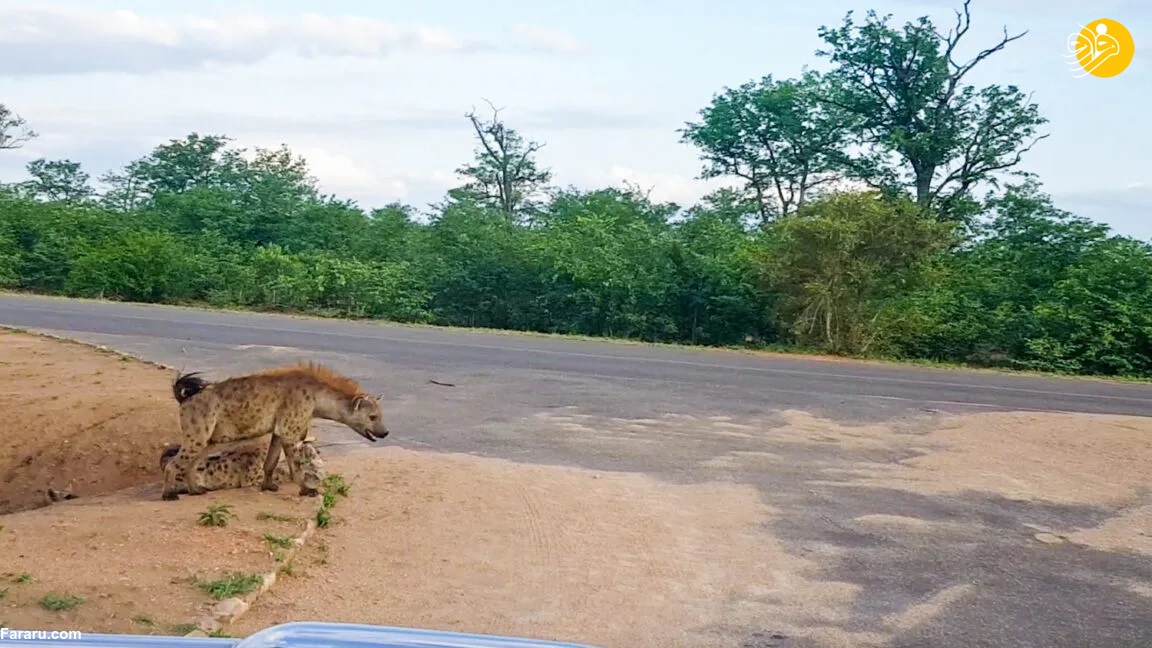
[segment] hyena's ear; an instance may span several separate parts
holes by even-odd
[[[367,401],[370,397],[366,395],[359,395],[352,399],[351,407],[353,411],[357,411],[363,406],[367,404]]]

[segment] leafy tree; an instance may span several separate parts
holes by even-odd
[[[20,269],[19,265],[20,251],[13,234],[6,226],[0,223],[0,288],[11,288],[17,286],[20,280]]]
[[[52,202],[61,202],[77,204],[86,202],[96,194],[90,183],[90,175],[83,171],[80,163],[69,160],[48,160],[40,158],[27,163],[26,169],[32,179],[21,184],[20,191],[33,200]]]
[[[737,224],[744,230],[762,223],[759,212],[759,204],[744,192],[727,187],[723,187],[701,197],[698,203],[687,210],[687,214],[690,218],[693,213],[702,213],[706,212],[722,220]]]
[[[140,169],[142,161],[138,160],[125,165],[121,170],[111,170],[103,174],[98,180],[104,188],[100,196],[100,203],[107,208],[122,212],[131,212],[145,205],[148,199],[147,180]]]
[[[331,197],[321,197],[314,178],[310,175],[305,159],[295,155],[284,145],[275,150],[255,148],[252,161],[242,158],[243,150],[230,151],[221,157],[220,182],[228,191],[247,218],[242,236],[246,241],[266,243],[274,242],[297,250],[292,232],[300,234],[314,226],[311,220],[319,211],[322,222],[330,216],[338,218],[350,211],[356,212],[355,220],[363,220],[363,214],[345,202]]]
[[[157,147],[147,156],[137,161],[131,168],[134,176],[141,181],[148,194],[153,197],[161,193],[178,193],[199,187],[225,186],[233,179],[236,169],[240,164],[240,151],[226,149],[231,138],[221,135],[203,135],[193,132],[181,140],[174,139]]]
[[[515,130],[506,126],[499,117],[499,111],[493,107],[493,116],[487,121],[481,121],[473,110],[466,114],[475,132],[478,143],[473,162],[457,169],[457,173],[471,179],[460,189],[473,197],[479,204],[495,208],[510,218],[519,217],[523,212],[531,210],[538,195],[551,179],[551,171],[538,167],[534,156],[544,145],[533,141],[527,141]]]
[[[195,251],[192,245],[167,233],[129,230],[111,237],[80,254],[69,274],[65,290],[71,295],[118,298],[138,302],[181,302],[203,295],[206,260]]]
[[[1053,284],[1051,292],[1033,310],[1036,322],[1034,335],[1027,341],[1027,353],[1022,354],[1020,366],[1073,373],[1131,376],[1152,374],[1152,247],[1143,242],[1126,237],[1110,236],[1087,249],[1079,262],[1068,269],[1064,278]]]
[[[191,235],[212,232],[220,235],[229,240],[246,243],[252,241],[253,221],[264,215],[247,211],[236,199],[233,193],[225,187],[193,187],[178,193],[162,192],[149,199],[147,204],[128,211],[159,223],[163,228],[178,234]]]
[[[123,169],[106,173],[100,178],[105,187],[102,200],[107,206],[127,211],[152,205],[168,196],[195,190],[227,188],[235,179],[236,170],[243,161],[240,151],[227,149],[230,137],[219,135],[204,135],[194,132],[181,139],[172,139],[158,146],[149,154],[126,165]]]
[[[766,324],[772,297],[758,290],[754,280],[755,268],[753,261],[755,243],[744,227],[745,213],[726,200],[728,194],[722,193],[689,209],[685,219],[674,226],[668,253],[673,268],[675,292],[673,299],[678,340],[694,344],[735,344],[751,339],[762,340],[776,335]]]
[[[0,232],[7,232],[7,237],[15,243],[17,251],[15,262],[19,277],[14,287],[52,292],[62,291],[73,264],[84,251],[121,231],[126,224],[103,211],[60,203],[42,203],[29,200],[16,194],[0,192]]]
[[[1015,86],[988,85],[979,90],[963,81],[975,67],[1028,32],[1009,36],[1006,29],[1000,41],[967,60],[958,59],[957,47],[970,28],[969,0],[965,1],[952,30],[942,35],[926,16],[898,30],[889,25],[890,14],[881,18],[869,10],[865,24],[856,26],[850,10],[839,28],[820,27],[819,34],[829,47],[816,53],[834,64],[822,100],[851,116],[852,142],[863,151],[850,157],[847,169],[856,178],[885,190],[910,188],[919,206],[936,208],[943,218],[954,217],[975,186],[982,183],[997,184],[997,173],[1011,171],[1034,145],[1048,135],[1037,135],[1038,128],[1047,122],[1034,102]]]
[[[677,207],[670,204],[656,204],[634,189],[602,189],[593,191],[564,190],[556,192],[541,222],[541,254],[553,274],[550,308],[565,314],[563,332],[660,340],[676,336],[674,319],[668,315],[674,272],[667,254],[669,219]]]
[[[690,122],[680,132],[682,141],[700,148],[705,165],[700,178],[735,176],[743,180],[746,191],[752,196],[762,222],[790,214],[815,196],[815,191],[839,178],[847,125],[839,111],[829,104],[818,100],[823,79],[816,72],[808,71],[799,79],[774,80],[770,75],[724,91],[714,97],[710,105],[700,111],[700,122]]]
[[[484,206],[467,195],[439,206],[439,213],[432,217],[424,249],[427,256],[421,263],[432,289],[432,309],[438,323],[525,330],[546,330],[547,320],[540,312],[539,303],[548,266],[541,264],[535,244],[538,234],[509,220],[502,211]]]
[[[388,261],[405,261],[416,263],[427,258],[428,252],[424,248],[426,230],[417,222],[415,212],[410,206],[399,203],[392,203],[373,210],[367,215],[363,235],[353,239],[352,251],[358,258]]]
[[[929,281],[934,267],[952,241],[954,226],[927,218],[916,205],[900,197],[886,198],[877,192],[846,192],[814,201],[790,218],[775,222],[769,227],[761,255],[764,276],[772,290],[781,294],[780,315],[800,344],[825,348],[834,353],[866,353],[878,346],[891,346],[894,332],[909,324],[900,305],[904,297]]]
[[[1152,375],[1147,362],[1149,330],[1143,313],[1149,298],[1146,274],[1152,245],[1109,234],[1108,227],[1056,208],[1035,180],[1012,186],[986,205],[991,217],[974,240],[951,258],[949,274],[916,298],[917,308],[927,313],[937,324],[903,341],[908,355],[989,365],[1068,372],[1125,375]]]

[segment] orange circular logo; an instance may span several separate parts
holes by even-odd
[[[1064,57],[1069,60],[1075,76],[1079,78],[1089,75],[1101,78],[1114,77],[1127,69],[1133,59],[1135,48],[1133,37],[1130,32],[1123,24],[1109,18],[1100,18],[1089,23],[1068,37],[1068,53]]]

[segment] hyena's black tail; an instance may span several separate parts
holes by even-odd
[[[186,374],[178,375],[172,386],[174,396],[178,403],[183,403],[203,390],[212,383],[202,378],[198,377],[199,371]]]

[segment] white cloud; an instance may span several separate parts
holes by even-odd
[[[404,184],[394,179],[390,180],[382,179],[371,171],[358,165],[349,157],[333,153],[321,148],[295,148],[293,153],[304,158],[307,162],[310,172],[324,189],[339,194],[350,192],[361,193],[371,191],[386,195],[404,195]]]
[[[306,13],[280,18],[252,11],[155,17],[127,10],[106,11],[82,5],[0,0],[0,74],[12,76],[98,72],[150,73],[166,70],[185,70],[233,64],[252,64],[280,55],[294,55],[301,58],[348,57],[379,59],[400,51],[439,54],[502,50],[492,44],[455,36],[430,25],[402,25],[364,16]],[[569,53],[582,51],[582,45],[566,31],[518,23],[511,28],[517,44],[502,49]]]
[[[559,53],[573,53],[583,51],[584,47],[574,36],[563,30],[524,24],[517,24],[512,26],[512,31],[515,36],[530,47],[543,51]]]
[[[292,151],[306,160],[310,173],[316,180],[323,192],[359,201],[365,208],[377,207],[393,201],[422,202],[439,199],[450,188],[462,184],[463,180],[453,173],[437,170],[398,172],[373,167],[359,162],[348,156],[334,153],[320,147],[293,147]]]
[[[636,186],[643,191],[648,191],[651,199],[656,202],[673,202],[683,207],[688,207],[697,202],[705,195],[725,186],[734,186],[735,182],[725,179],[699,180],[687,176],[668,173],[647,172],[616,165],[607,172],[588,179],[586,184],[592,187],[614,185],[618,186],[626,182]]]
[[[311,13],[276,19],[256,12],[150,17],[126,10],[105,11],[74,5],[54,5],[42,3],[9,2],[0,4],[0,74],[19,76],[102,71],[145,72],[174,69],[190,69],[216,64],[251,64],[278,54],[288,53],[307,58],[343,56],[379,59],[400,50],[434,53],[469,52],[484,47],[426,25],[399,25],[372,18],[353,16],[329,16]]]

